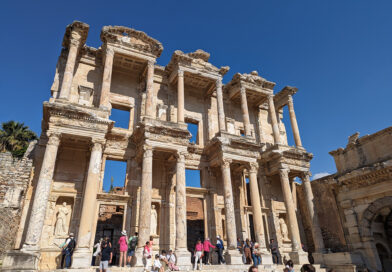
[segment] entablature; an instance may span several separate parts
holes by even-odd
[[[287,86],[285,86],[281,91],[276,94],[275,93],[274,99],[275,107],[277,111],[279,110],[289,103],[289,100],[292,99],[292,95],[293,95],[299,90],[295,87]]]

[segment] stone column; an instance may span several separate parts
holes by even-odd
[[[142,175],[140,197],[139,222],[139,235],[137,248],[136,253],[136,266],[143,266],[142,260],[143,252],[143,248],[145,244],[149,240],[151,232],[150,228],[151,220],[151,211],[152,189],[152,182],[153,160],[153,149],[149,146],[145,146],[144,149],[142,168]]]
[[[34,195],[34,200],[31,212],[30,220],[28,221],[28,226],[26,238],[22,250],[25,251],[38,251],[40,248],[40,240],[44,223],[51,186],[58,149],[60,142],[60,134],[47,132],[49,139],[47,143],[39,177]]]
[[[61,85],[59,98],[63,99],[68,100],[70,95],[73,78],[73,76],[76,60],[80,46],[81,33],[80,35],[80,33],[76,31],[72,31],[70,40],[69,45],[69,49],[65,68],[63,76],[62,84]]]
[[[309,173],[303,173],[301,177],[303,183],[305,195],[309,217],[311,221],[311,228],[313,240],[315,247],[315,251],[318,253],[322,253],[325,247],[318,219],[316,208],[313,202],[314,197],[313,194],[310,182]]]
[[[179,123],[183,123],[184,121],[184,71],[180,70],[178,70],[178,78],[177,85],[178,83],[177,90],[177,107],[178,105],[177,114],[177,122]]]
[[[104,139],[92,139],[92,145],[90,159],[85,188],[83,194],[83,200],[78,233],[77,238],[77,248],[74,254],[72,265],[73,268],[86,268],[90,266],[91,262],[91,246],[94,232],[93,228],[96,217],[97,205],[97,194],[99,190],[101,165],[102,163],[102,154]]]
[[[256,241],[260,244],[261,249],[266,251],[266,246],[263,225],[261,207],[260,201],[260,197],[257,178],[258,165],[255,161],[255,163],[250,163],[249,175],[249,179],[250,193],[252,207],[253,217],[253,221]]]
[[[224,110],[223,96],[222,87],[222,79],[220,78],[216,80],[216,92],[217,100],[218,112],[219,130],[222,131],[226,131],[225,115]]]
[[[285,204],[288,222],[289,230],[292,246],[292,252],[289,254],[294,263],[302,264],[308,262],[306,254],[302,251],[301,246],[300,236],[297,218],[289,181],[289,169],[279,169],[279,173],[283,195]]]
[[[273,95],[269,95],[271,96],[268,96],[269,110],[270,117],[271,119],[271,123],[273,131],[274,140],[275,144],[280,144],[280,132],[277,120],[274,102],[273,97]]]
[[[100,103],[100,107],[106,109],[110,110],[111,109],[110,98],[110,90],[112,74],[113,62],[114,56],[114,52],[112,48],[106,46],[105,49],[105,55],[103,75],[101,88]]]
[[[147,73],[146,92],[146,98],[145,111],[145,115],[151,118],[155,118],[154,98],[153,86],[154,70],[154,61],[150,60],[149,60],[147,64]]]
[[[241,107],[243,119],[244,129],[245,136],[251,136],[251,133],[249,115],[248,106],[246,93],[246,89],[245,87],[241,87],[240,91],[241,97]]]
[[[229,264],[242,264],[242,258],[237,249],[236,248],[237,244],[237,239],[236,226],[234,205],[232,187],[230,165],[232,160],[224,159],[223,158],[221,166],[223,185],[224,197],[225,213],[226,231],[227,243],[226,262]]]
[[[186,191],[185,168],[185,153],[177,153],[176,176],[176,206],[175,210],[176,220],[176,247],[177,263],[183,270],[185,266],[190,266],[190,259],[191,255],[187,248],[187,236],[186,201]]]
[[[288,106],[291,124],[292,129],[295,142],[295,145],[298,147],[302,147],[302,144],[299,132],[297,121],[294,109],[292,96],[290,95],[288,98]]]

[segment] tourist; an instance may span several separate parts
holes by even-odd
[[[248,272],[258,272],[258,267],[254,265],[253,265],[249,267]]]
[[[294,264],[292,260],[288,260],[286,263],[286,268],[288,268],[288,272],[294,272]]]
[[[304,272],[316,272],[316,270],[314,266],[310,264],[304,264],[301,268],[301,270],[299,271]]]
[[[179,267],[176,266],[176,257],[173,251],[170,248],[169,253],[167,256],[167,260],[169,265],[170,270],[173,271],[179,271]]]
[[[243,241],[239,238],[237,238],[237,248],[239,252],[242,256],[242,260],[245,265],[245,258],[243,250],[243,245],[244,247]]]
[[[155,257],[152,267],[151,272],[162,272],[162,268],[163,268],[159,258],[159,254],[156,254]]]
[[[274,239],[270,239],[270,246],[273,262],[275,264],[279,264],[280,262],[279,258],[279,254],[278,247]]]
[[[283,272],[290,272],[289,269],[290,268],[285,267],[283,270]]]
[[[247,264],[251,264],[252,262],[252,255],[251,250],[252,246],[250,240],[248,239],[246,239],[244,246],[245,263]]]
[[[151,261],[152,254],[151,250],[152,251],[149,240],[147,241],[145,246],[144,247],[143,251],[144,269],[145,271],[149,270],[152,264],[152,259]]]
[[[106,272],[108,269],[109,264],[113,262],[112,261],[113,256],[111,244],[108,240],[108,238],[101,243],[101,258],[99,266],[99,271],[102,272]]]
[[[65,268],[70,268],[71,266],[73,252],[76,246],[76,242],[74,238],[74,234],[72,233],[70,233],[68,238],[66,240],[62,248],[62,255],[64,256],[65,260]],[[62,268],[63,268],[64,263],[61,264]]]
[[[259,246],[260,245],[256,242],[253,247],[252,257],[254,265],[257,266],[261,264],[261,254]]]
[[[163,250],[162,249],[161,254],[159,257],[160,260],[162,265],[162,270],[165,271],[168,269],[169,265],[167,258],[167,254],[165,250]]]
[[[216,245],[218,256],[218,264],[226,263],[225,262],[223,258],[223,254],[224,246],[223,242],[220,237],[221,236],[217,235],[217,241]]]
[[[120,237],[118,242],[119,246],[120,254],[119,267],[125,267],[126,265],[127,257],[128,245],[127,241],[128,241],[127,237],[127,233],[124,229],[121,233],[121,237]]]
[[[207,237],[204,242],[203,245],[204,250],[203,263],[206,265],[210,265],[209,261],[209,257],[210,249],[212,248],[216,248],[215,246],[211,244],[210,239]]]
[[[101,243],[103,239],[101,238],[93,247],[93,254],[91,266],[95,266],[96,265],[96,261],[97,255],[98,257],[101,251]]]
[[[202,268],[202,259],[204,251],[203,242],[202,244],[200,237],[197,241],[195,248],[195,252],[194,255],[195,259],[194,266],[194,270],[196,270],[198,265],[198,262],[200,262],[200,271]]]
[[[135,232],[134,235],[135,236],[131,236],[128,241],[128,254],[127,252],[128,258],[128,263],[130,267],[131,265],[132,257],[134,256],[136,248],[138,241],[138,232]]]

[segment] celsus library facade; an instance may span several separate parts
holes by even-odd
[[[309,167],[313,155],[303,148],[294,109],[293,97],[298,88],[288,86],[279,91],[274,91],[275,83],[264,79],[255,71],[245,74],[236,73],[225,85],[221,81],[229,70],[229,66],[217,67],[209,62],[210,54],[201,50],[189,53],[175,51],[166,67],[155,64],[164,49],[161,43],[143,32],[120,26],[104,26],[101,33],[102,46],[93,49],[85,44],[89,28],[87,24],[76,21],[66,27],[50,97],[43,105],[42,135],[35,148],[34,173],[26,194],[14,250],[7,253],[3,266],[16,269],[47,270],[58,268],[59,246],[71,232],[75,234],[77,247],[73,255],[73,268],[86,269],[91,265],[92,248],[97,238],[108,235],[114,240],[123,228],[130,234],[139,233],[138,247],[136,253],[136,267],[141,265],[142,246],[151,238],[154,242],[154,250],[171,249],[175,250],[179,267],[190,265],[190,248],[196,237],[210,237],[214,244],[217,234],[223,238],[225,246],[225,257],[228,264],[242,264],[242,258],[237,249],[237,239],[252,239],[261,244],[263,265],[273,264],[268,244],[272,238],[278,243],[281,255],[299,264],[308,263],[308,256],[301,246],[311,244],[317,264],[317,256],[326,250],[314,206]],[[102,189],[106,163],[112,160],[126,163],[126,176],[121,193],[108,193]],[[114,233],[102,226],[101,213],[105,206],[115,206],[114,212],[121,211]],[[111,117],[112,110],[125,111],[129,119],[128,127],[118,127]],[[187,187],[186,169],[200,172],[200,187]],[[289,146],[283,117],[291,123],[295,146]],[[312,221],[306,235],[301,221],[304,216]],[[196,128],[195,142],[190,142],[189,123]],[[304,200],[300,203],[295,192],[303,190]],[[283,116],[285,106],[288,114]]]

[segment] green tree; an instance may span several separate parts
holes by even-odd
[[[8,151],[11,152],[14,157],[22,157],[26,151],[30,142],[37,139],[37,135],[26,126],[22,123],[13,121],[2,122],[2,128],[0,131],[0,152],[4,152]]]
[[[113,177],[111,177],[111,183],[109,191],[109,193],[113,193],[114,189],[113,183],[114,181]]]

